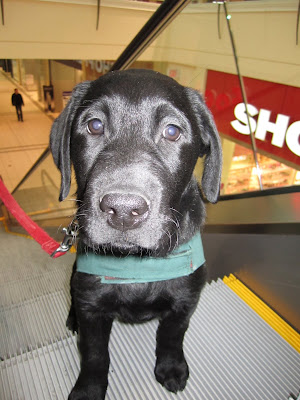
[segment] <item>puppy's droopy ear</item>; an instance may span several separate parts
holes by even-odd
[[[221,144],[218,132],[212,116],[200,94],[195,90],[187,88],[187,92],[200,132],[201,146],[199,150],[199,156],[202,157],[205,155],[204,167],[201,185],[202,186],[202,190],[207,200],[212,203],[217,202],[220,190],[222,167],[222,151]]]
[[[54,122],[51,129],[50,140],[50,147],[54,161],[61,173],[61,184],[59,200],[61,201],[65,199],[69,193],[71,182],[71,171],[70,146],[71,132],[74,118],[81,100],[84,96],[90,86],[90,82],[88,81],[78,85],[73,89],[72,96],[64,110]]]

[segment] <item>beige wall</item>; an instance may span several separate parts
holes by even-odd
[[[96,32],[96,1],[85,0],[65,2],[59,1],[19,0],[5,1],[5,26],[0,26],[0,50],[1,58],[72,59],[84,59],[115,60],[156,9],[157,5],[149,3],[128,2],[121,0],[102,0],[100,27]],[[296,25],[298,0],[263,0],[258,2],[227,2],[228,11],[232,16],[230,21],[234,35],[242,75],[300,87],[300,45],[296,45]],[[206,69],[214,69],[232,73],[236,71],[226,23],[222,7],[220,30],[222,39],[218,39],[217,24],[217,4],[190,4],[142,56],[141,60],[165,61],[176,64],[197,68],[198,82],[193,82],[195,87],[201,86]],[[189,84],[187,77],[184,83]]]
[[[0,25],[0,54],[3,59],[88,59],[116,59],[126,46],[151,16],[158,6],[154,4],[147,4],[129,8],[125,8],[127,1],[102,0],[99,30],[96,30],[96,1],[82,1],[80,5],[77,1],[71,2],[31,0],[10,0],[4,2],[5,18],[5,26]]]
[[[121,52],[157,8],[156,4],[146,3],[128,2],[121,0],[102,0],[102,4],[99,31],[95,30],[96,18],[96,1],[86,0],[55,1],[27,0],[10,0],[5,3],[5,26],[0,26],[0,50],[1,58],[72,59],[115,60]],[[296,45],[296,28],[298,0],[262,0],[250,2],[227,2],[227,8],[232,17],[230,21],[234,35],[242,75],[300,87],[300,45]],[[182,83],[189,85],[201,90],[207,69],[214,69],[232,73],[236,72],[232,50],[222,6],[220,30],[222,39],[218,38],[217,23],[217,4],[190,4],[142,56],[140,60],[149,60],[157,62],[169,62],[171,67],[181,66]],[[125,8],[125,4],[134,4],[136,8]],[[188,76],[187,69],[193,72]]]

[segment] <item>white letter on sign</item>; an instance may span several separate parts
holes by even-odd
[[[299,141],[300,135],[300,121],[295,121],[297,122],[292,123],[288,129],[286,135],[286,143],[290,150],[295,154],[299,156],[300,156],[300,145]]]
[[[237,119],[231,122],[232,127],[238,132],[245,135],[249,135],[250,134],[248,121],[245,104],[244,103],[241,103],[237,104],[234,110],[234,114]],[[249,104],[248,103],[247,109],[248,107],[248,112],[251,117],[249,117],[251,129],[251,133],[255,132],[256,126],[256,122],[254,118],[250,118],[258,114],[258,110],[253,105]]]
[[[272,145],[279,147],[283,147],[284,142],[285,138],[285,134],[287,129],[290,117],[280,114],[277,115],[276,123],[269,122],[270,118],[271,112],[262,108],[259,113],[257,124],[257,129],[255,135],[256,138],[264,141],[266,138],[266,131],[273,133],[272,142],[271,140]]]

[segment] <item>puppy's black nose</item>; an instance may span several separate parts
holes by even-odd
[[[149,207],[145,199],[139,195],[133,194],[113,193],[109,193],[104,195],[100,201],[100,208],[107,216],[107,221],[109,225],[116,229],[124,231],[137,228],[147,217],[149,213]]]

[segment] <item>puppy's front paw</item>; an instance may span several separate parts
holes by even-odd
[[[155,369],[155,374],[157,381],[165,387],[169,391],[175,393],[184,390],[187,381],[189,376],[189,371],[188,366],[184,358],[180,361],[169,358],[164,360],[157,361]]]
[[[84,385],[80,384],[77,380],[77,382],[70,394],[68,398],[68,400],[104,400],[105,398],[106,391],[107,387],[107,385],[103,385],[89,383],[88,385]]]
[[[89,398],[87,394],[84,391],[80,390],[75,390],[75,388],[74,388],[68,397],[68,400],[89,400]]]
[[[71,309],[68,316],[66,323],[67,328],[70,330],[74,333],[78,333],[78,325],[76,317],[75,311]]]

